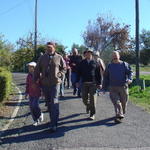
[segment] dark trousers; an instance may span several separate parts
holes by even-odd
[[[30,110],[33,120],[36,121],[38,120],[41,114],[41,110],[39,106],[39,97],[29,97],[29,102]]]
[[[58,100],[60,88],[60,84],[55,84],[57,85],[53,85],[49,87],[43,87],[43,89],[47,104],[50,118],[51,122],[51,127],[57,126],[59,117],[59,100]]]
[[[66,86],[66,81],[67,83],[67,88],[71,87],[70,86],[71,78],[71,70],[69,69],[67,69],[67,71],[65,75],[64,86]]]
[[[90,110],[90,114],[93,115],[96,113],[96,106],[97,96],[96,91],[97,87],[96,89],[96,84],[92,83],[82,83],[82,95],[83,103],[84,103],[88,110]]]

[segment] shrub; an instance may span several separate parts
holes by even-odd
[[[1,102],[6,99],[7,99],[11,91],[11,87],[12,77],[11,73],[3,68],[0,68],[0,102]]]

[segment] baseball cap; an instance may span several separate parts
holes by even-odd
[[[36,63],[35,62],[31,62],[27,64],[27,66],[31,66],[35,67],[36,65]]]

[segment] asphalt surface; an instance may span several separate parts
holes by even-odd
[[[27,100],[23,99],[22,100],[19,111],[13,122],[10,126],[1,136],[0,150],[58,150],[56,149],[65,150],[72,150],[76,149],[81,150],[115,150],[113,149],[122,150],[150,150],[150,114],[146,112],[141,108],[136,106],[129,102],[126,117],[122,124],[114,124],[114,109],[112,104],[109,98],[108,94],[98,96],[97,104],[97,108],[96,119],[92,121],[88,119],[88,115],[85,111],[85,107],[83,104],[81,99],[74,96],[72,96],[72,89],[66,90],[64,99],[60,99],[60,118],[59,125],[58,129],[56,133],[49,133],[49,115],[46,109],[44,101],[45,100],[41,100],[40,103],[41,108],[44,113],[44,122],[36,127],[32,126],[33,121],[30,114]],[[24,94],[25,83],[25,79],[26,75],[24,74],[14,73],[14,80],[16,84]]]

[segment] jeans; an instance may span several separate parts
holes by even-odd
[[[80,95],[81,91],[81,86],[80,84],[78,88],[76,87],[77,79],[77,73],[76,72],[72,72],[71,75],[71,80],[73,88],[73,94],[75,95],[78,90],[78,97]]]
[[[60,96],[64,96],[64,79],[63,77],[62,82],[60,85]]]
[[[44,92],[47,103],[49,114],[49,115],[51,122],[51,127],[57,126],[55,127],[57,127],[59,116],[59,100],[58,100],[60,88],[60,84],[55,84],[57,85],[53,85],[49,87],[44,87]]]

